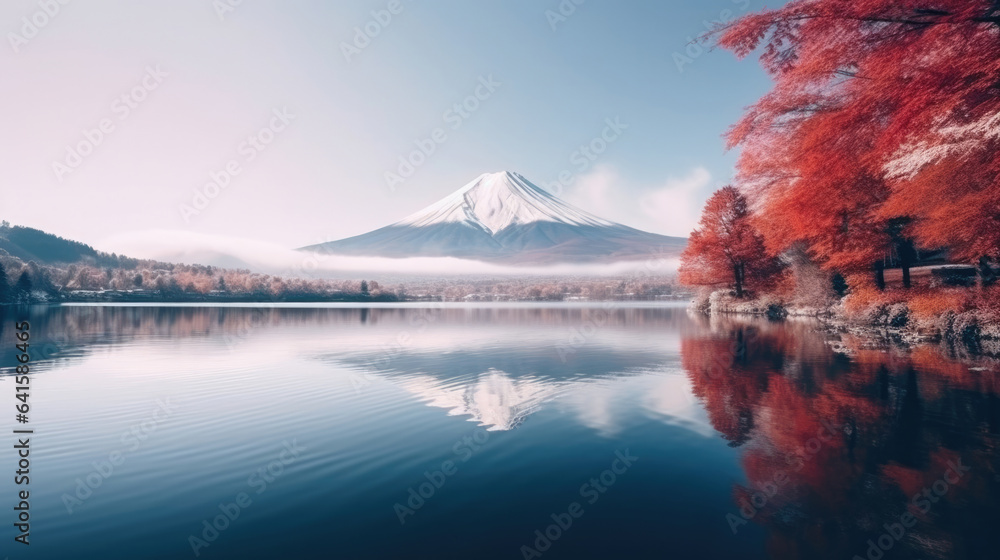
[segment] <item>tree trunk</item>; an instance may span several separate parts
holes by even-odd
[[[734,275],[736,294],[737,298],[743,298],[743,264],[734,265]]]
[[[903,239],[899,245],[899,253],[902,271],[902,280],[904,289],[911,289],[911,266],[918,258],[916,249],[912,240],[908,239]]]
[[[979,259],[979,265],[978,269],[979,277],[979,284],[981,289],[986,288],[996,283],[997,275],[992,266],[989,257],[984,256]]]
[[[886,287],[885,277],[884,272],[884,262],[879,262],[875,264],[875,278],[876,286],[880,291],[884,291]]]

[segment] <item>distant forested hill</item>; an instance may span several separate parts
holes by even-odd
[[[62,238],[36,229],[19,226],[10,226],[6,221],[0,227],[0,250],[6,251],[9,255],[25,261],[34,261],[45,264],[65,264],[74,263],[89,259],[97,259],[98,253],[94,248],[82,243]]]
[[[382,288],[377,282],[335,281],[300,277],[283,278],[241,269],[233,270],[201,265],[168,263],[101,252],[86,244],[70,240],[32,228],[12,225],[3,220],[0,224],[0,305],[68,301],[205,301],[210,298],[214,301],[360,301],[364,302],[395,301],[399,299],[396,293]]]
[[[459,301],[565,301],[655,300],[688,295],[678,290],[673,278],[639,275],[632,277],[544,277],[470,279],[445,277],[431,280],[414,281],[407,285],[384,285],[374,280],[336,280],[312,277],[305,270],[289,269],[287,275],[277,276],[240,269],[228,269],[196,264],[177,264],[104,253],[82,243],[65,239],[31,228],[0,222],[0,305],[71,301],[236,302],[326,302]]]

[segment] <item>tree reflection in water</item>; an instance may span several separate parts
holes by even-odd
[[[778,323],[736,318],[696,318],[705,328],[685,333],[681,349],[685,369],[716,430],[735,447],[743,449],[742,462],[748,484],[734,487],[731,523],[737,533],[746,519],[767,529],[769,554],[776,558],[980,558],[996,550],[998,530],[1000,405],[997,361],[984,358],[979,361],[956,359],[948,348],[927,346],[909,350],[867,347],[864,340],[845,336],[833,345],[809,323]],[[939,498],[932,489],[945,487],[941,481],[955,465],[970,469]],[[908,512],[916,521],[899,536],[899,520]],[[895,531],[895,535],[881,539],[888,552],[878,549],[879,537]],[[837,430],[832,436],[822,437],[825,425]],[[930,494],[912,499],[930,488]]]

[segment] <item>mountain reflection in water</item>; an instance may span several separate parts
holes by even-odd
[[[609,467],[616,451],[628,449],[640,459],[567,531],[545,554],[545,558],[981,558],[997,549],[1000,496],[1000,405],[997,361],[938,344],[908,349],[877,346],[863,339],[822,334],[811,321],[701,317],[677,305],[596,305],[592,306],[296,307],[40,307],[0,310],[1,392],[11,388],[15,319],[32,321],[33,423],[45,439],[38,452],[39,483],[33,483],[32,516],[46,523],[46,537],[32,547],[36,559],[100,554],[105,558],[178,558],[192,553],[186,537],[245,485],[248,472],[270,460],[293,437],[309,451],[281,479],[202,556],[221,558],[372,558],[514,558],[578,495],[579,486]],[[170,398],[178,410],[71,516],[62,498],[118,445],[120,434],[141,421],[158,398]],[[454,458],[454,443],[485,427],[489,440],[403,525],[392,510],[429,471]],[[11,494],[11,480],[2,480],[0,493]]]

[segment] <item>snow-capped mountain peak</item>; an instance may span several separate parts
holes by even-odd
[[[416,257],[452,257],[521,265],[540,265],[571,262],[610,262],[648,258],[655,256],[677,257],[686,245],[686,240],[644,232],[600,218],[564,202],[516,173],[506,171],[484,174],[438,202],[393,224],[358,236],[304,248],[331,254],[399,258]]]
[[[535,222],[549,222],[583,226],[613,227],[617,225],[588,213],[563,202],[518,174],[510,171],[483,174],[454,193],[434,204],[394,224],[400,226],[421,227],[445,223],[465,223],[471,226],[477,226],[494,235],[512,226],[529,224]]]

